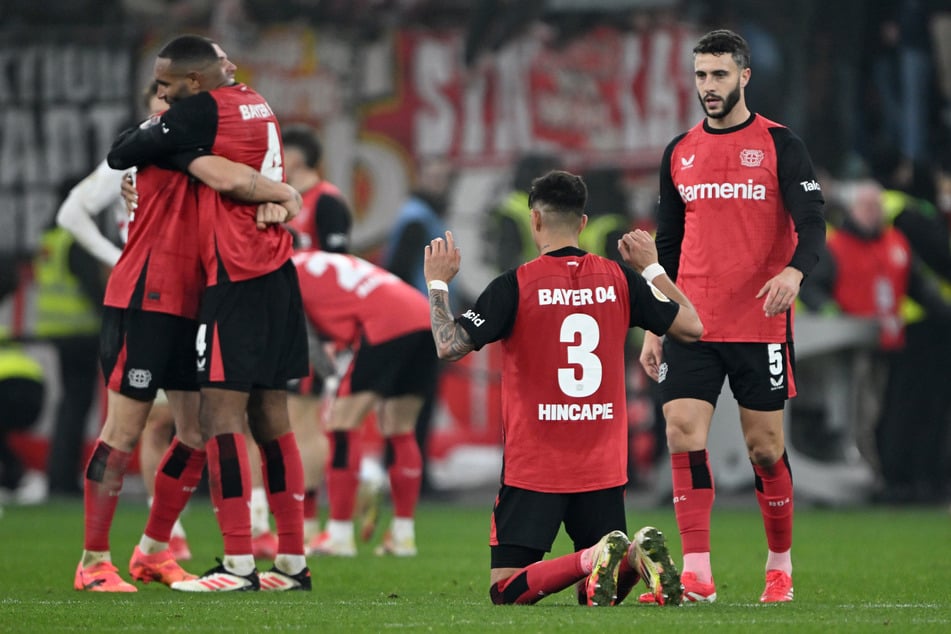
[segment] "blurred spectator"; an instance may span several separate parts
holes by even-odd
[[[101,264],[74,240],[66,229],[53,225],[42,234],[39,249],[34,259],[37,314],[35,330],[38,338],[48,341],[57,351],[60,380],[63,392],[54,412],[54,428],[50,438],[50,448],[47,463],[48,488],[51,495],[80,496],[79,474],[87,419],[93,403],[99,377],[98,356],[101,305],[105,286]]]
[[[428,296],[423,270],[423,249],[433,237],[444,235],[446,229],[445,216],[448,210],[448,197],[454,180],[454,168],[446,157],[436,156],[420,158],[416,180],[408,198],[400,209],[386,245],[382,263],[385,268],[416,288],[423,294]]]
[[[42,409],[45,387],[43,370],[40,364],[18,347],[7,342],[0,342],[0,424],[0,490],[5,490],[12,493],[18,489],[24,474],[24,466],[19,457],[9,445],[7,439],[11,432],[23,431],[33,426],[39,418]]]
[[[399,211],[382,259],[382,266],[415,288],[428,298],[428,291],[423,271],[424,248],[432,238],[444,235],[447,228],[445,217],[448,210],[449,194],[454,180],[455,170],[447,158],[440,156],[420,158],[415,185]],[[423,476],[421,492],[425,496],[433,493],[428,470],[428,439],[439,383],[438,379],[431,383],[432,389],[425,397],[424,405],[418,416],[416,430],[417,442],[423,453]],[[455,284],[450,284],[450,295],[455,297],[455,302],[460,302]]]
[[[537,251],[531,234],[528,195],[533,178],[559,167],[557,158],[552,155],[537,153],[529,153],[520,157],[515,166],[511,190],[506,193],[488,213],[485,220],[485,241],[493,247],[484,251],[489,264],[495,272],[503,272],[537,257]]]
[[[951,306],[942,299],[934,282],[925,272],[917,260],[907,237],[890,222],[885,207],[886,195],[879,182],[868,180],[855,183],[846,199],[847,214],[841,226],[832,231],[827,242],[828,252],[804,283],[800,297],[807,308],[828,312],[833,308],[850,315],[877,319],[880,326],[880,348],[879,367],[887,376],[875,434],[878,466],[883,480],[879,499],[890,502],[909,502],[923,498],[922,489],[930,471],[941,464],[940,454],[935,455],[934,434],[946,425],[946,417],[940,417],[928,400],[946,390],[947,374],[931,374],[922,368],[922,350],[918,344],[917,332],[906,328],[905,302],[911,299],[924,308],[931,319],[946,323],[951,317]],[[928,346],[936,346],[932,338]]]
[[[910,170],[913,164],[929,159],[932,153],[931,140],[939,93],[936,89],[934,55],[930,31],[930,22],[939,4],[928,0],[887,0],[869,4],[866,9],[868,13],[866,54],[870,60],[870,77],[881,126],[880,141],[894,145],[900,150],[903,169]]]
[[[617,244],[619,239],[627,232],[633,229],[633,223],[628,214],[629,203],[622,170],[616,167],[602,166],[584,172],[583,177],[588,186],[589,194],[586,210],[588,221],[580,236],[580,246],[583,250],[621,262]]]
[[[308,126],[299,124],[285,127],[282,132],[286,181],[303,196],[302,212],[288,224],[295,237],[295,248],[301,250],[319,249],[323,251],[342,253],[349,253],[352,214],[349,205],[338,188],[321,177],[320,171],[323,149],[317,133]]]

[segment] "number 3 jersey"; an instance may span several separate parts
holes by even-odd
[[[558,493],[590,491],[623,485],[627,480],[627,427],[624,346],[629,327],[639,326],[659,334],[665,333],[680,308],[627,267],[575,248],[566,248],[541,256],[495,278],[478,299],[474,307],[455,319],[470,335],[477,349],[499,339],[503,350],[502,389],[503,427],[503,484],[536,491]]]

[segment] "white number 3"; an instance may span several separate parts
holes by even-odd
[[[569,397],[580,398],[590,396],[601,386],[603,370],[599,357],[592,352],[599,345],[600,333],[598,323],[592,316],[581,313],[567,315],[562,323],[560,333],[560,342],[574,344],[567,347],[567,362],[575,367],[558,368],[558,380],[560,389]],[[576,375],[578,371],[580,365],[580,377]]]

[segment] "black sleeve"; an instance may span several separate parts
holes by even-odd
[[[786,127],[770,128],[777,152],[777,167],[779,187],[785,207],[791,214],[798,237],[797,246],[788,265],[797,269],[807,276],[812,271],[818,261],[821,250],[825,240],[825,222],[823,216],[824,201],[811,159],[803,142]]]
[[[519,299],[519,292],[516,269],[511,269],[495,278],[478,297],[473,307],[456,318],[456,322],[468,332],[478,350],[488,343],[502,339],[510,333],[515,321]]]
[[[114,169],[127,169],[136,165],[154,164],[161,159],[170,160],[176,156],[175,166],[180,169],[196,157],[210,152],[217,134],[218,117],[216,101],[206,91],[175,103],[163,114],[121,134],[114,143],[107,157],[108,165]]]
[[[412,284],[416,273],[421,266],[424,253],[424,248],[427,243],[426,232],[424,225],[418,222],[413,222],[406,225],[388,264],[387,269],[407,283]]]
[[[666,333],[679,311],[679,304],[668,298],[657,289],[648,284],[641,275],[625,264],[618,263],[626,277],[630,298],[630,318],[629,327],[640,327],[661,336]]]
[[[834,283],[837,275],[837,267],[835,259],[824,245],[820,252],[819,260],[809,276],[804,278],[799,293],[799,297],[804,306],[812,312],[821,312],[829,303],[834,301],[833,294]]]
[[[68,256],[68,263],[70,271],[75,275],[83,291],[92,301],[97,308],[101,307],[104,296],[105,286],[101,265],[98,260],[77,243],[73,242],[69,249]]]
[[[664,151],[660,171],[659,200],[658,198],[656,243],[659,262],[664,268],[670,279],[676,281],[679,265],[682,244],[685,228],[685,205],[672,180],[670,166],[673,149],[686,134],[686,132],[674,138]]]
[[[349,207],[343,199],[335,195],[323,194],[317,198],[314,216],[316,225],[316,235],[321,249],[328,252],[349,253],[349,240],[352,221],[352,215]]]

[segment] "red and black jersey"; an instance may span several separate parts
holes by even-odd
[[[659,261],[694,305],[704,325],[703,341],[736,342],[783,342],[792,341],[792,313],[768,319],[763,310],[764,299],[755,297],[764,284],[788,265],[808,274],[817,262],[826,230],[822,216],[823,197],[808,153],[801,140],[784,127],[754,113],[744,124],[724,130],[710,128],[705,120],[669,143],[661,164],[657,240]]]
[[[298,273],[305,313],[317,332],[341,347],[354,347],[364,337],[373,346],[414,332],[430,330],[429,302],[425,296],[389,272],[356,256],[318,251],[296,253],[294,260]]]
[[[492,341],[501,340],[503,353],[502,394],[504,448],[503,484],[543,492],[582,492],[623,485],[627,480],[627,424],[625,385],[624,344],[629,327],[640,326],[663,335],[680,309],[625,265],[573,248],[566,248],[539,257],[496,278],[479,297],[474,307],[455,320],[469,333],[477,349]]]
[[[128,240],[115,267],[110,274],[104,299],[104,305],[120,308],[131,308],[197,319],[199,303],[205,280],[199,257],[197,187],[185,173],[147,166],[137,171],[136,184],[139,196],[138,206],[128,223]]]
[[[349,236],[352,223],[352,216],[349,206],[338,188],[327,181],[321,181],[313,187],[302,193],[302,210],[288,225],[297,237],[297,248],[304,251],[315,249],[338,253],[347,253],[349,249]]]
[[[912,252],[908,241],[902,233],[893,227],[888,227],[881,235],[874,238],[863,238],[849,231],[835,231],[830,235],[827,246],[835,261],[836,274],[832,295],[844,313],[857,316],[878,318],[880,322],[880,344],[883,349],[900,349],[904,343],[904,329],[901,317],[901,305],[908,291],[912,264]]]
[[[185,172],[192,159],[202,155],[214,154],[251,166],[273,180],[283,181],[283,150],[278,122],[264,98],[243,84],[232,84],[177,101],[151,125],[124,133],[113,146],[108,158],[109,165],[120,170],[132,165],[169,164]],[[223,197],[208,187],[200,186],[199,194],[201,249],[208,285],[251,279],[277,270],[292,255],[292,237],[283,227],[274,224],[261,232],[256,227],[255,218],[257,205],[240,203]]]

